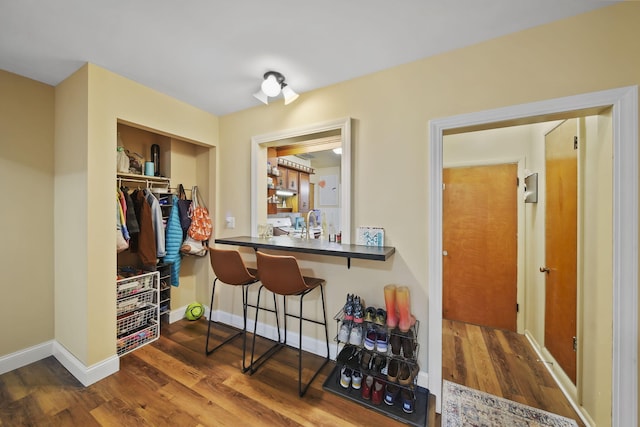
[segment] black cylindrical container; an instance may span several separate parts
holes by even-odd
[[[160,176],[160,148],[158,144],[153,144],[151,147],[151,160],[153,161],[154,165],[155,176]]]

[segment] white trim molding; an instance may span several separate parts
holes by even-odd
[[[567,97],[433,120],[429,122],[429,201],[428,224],[429,246],[428,258],[429,272],[429,320],[428,343],[429,389],[436,397],[436,411],[441,412],[442,370],[442,194],[443,136],[446,131],[476,126],[483,126],[511,121],[550,117],[561,114],[612,106],[613,134],[613,291],[612,427],[637,425],[638,381],[638,167],[638,86],[620,88]]]
[[[88,367],[86,366],[58,342],[54,342],[53,351],[53,356],[79,381],[86,387],[114,373],[118,372],[119,368],[119,357],[114,355],[100,362]]]
[[[251,140],[251,236],[257,236],[258,213],[257,206],[258,200],[264,200],[262,189],[258,190],[259,176],[266,176],[266,155],[264,155],[265,160],[263,164],[259,164],[259,159],[264,158],[260,154],[261,150],[266,151],[266,146],[275,146],[276,141],[335,130],[340,130],[342,148],[341,161],[340,216],[342,235],[342,243],[349,244],[351,237],[351,188],[352,184],[351,167],[351,118],[333,120],[297,128],[289,129],[262,135],[253,136]]]
[[[51,340],[46,342],[20,350],[16,352],[0,357],[0,375],[22,367],[38,361],[50,356],[53,355],[54,340]]]
[[[118,371],[119,369],[119,357],[115,355],[98,363],[88,367],[81,362],[60,344],[56,341],[52,340],[19,351],[0,358],[0,375],[13,370],[20,368],[48,357],[53,356],[81,383],[86,387]]]

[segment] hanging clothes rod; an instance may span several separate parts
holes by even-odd
[[[170,180],[169,178],[161,177],[144,176],[140,175],[122,174],[117,174],[118,187],[122,186],[122,182],[129,182],[144,183],[146,187],[151,188],[156,185],[164,185],[167,189],[169,188]]]

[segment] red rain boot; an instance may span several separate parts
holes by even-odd
[[[399,320],[398,327],[401,332],[408,332],[415,321],[413,319],[411,313],[409,288],[405,286],[401,286],[396,289],[396,296],[399,315]]]
[[[396,311],[396,285],[391,284],[384,287],[385,306],[386,304],[387,318],[386,323],[389,328],[395,328],[398,323],[398,319]]]

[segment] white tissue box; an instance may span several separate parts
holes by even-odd
[[[358,227],[356,235],[356,245],[372,246],[376,246],[380,247],[384,246],[384,229],[380,227]]]

